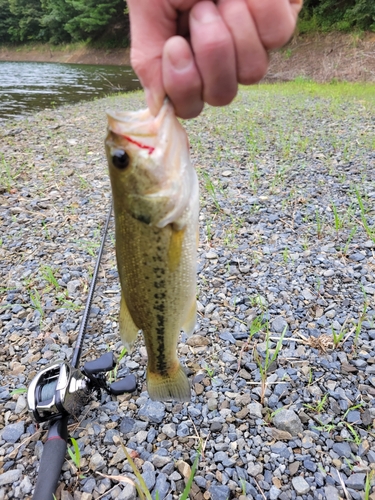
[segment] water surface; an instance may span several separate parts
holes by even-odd
[[[114,92],[124,92],[141,88],[139,81],[130,67],[122,66],[88,65],[52,63],[20,62],[0,62],[0,122],[10,119],[19,118],[40,110],[104,96]]]

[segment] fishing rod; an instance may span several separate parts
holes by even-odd
[[[68,432],[68,421],[70,416],[78,416],[81,410],[92,398],[94,393],[100,394],[102,390],[112,395],[119,395],[124,393],[133,392],[136,388],[136,379],[134,375],[130,374],[119,380],[109,384],[106,379],[105,373],[113,370],[116,364],[113,352],[108,352],[95,360],[85,363],[82,369],[78,368],[96,284],[112,211],[112,202],[105,225],[93,275],[71,362],[57,361],[44,369],[36,375],[30,384],[27,393],[27,402],[30,415],[36,423],[48,422],[48,428],[47,439],[44,445],[33,500],[53,500],[55,492],[65,458],[67,448]]]

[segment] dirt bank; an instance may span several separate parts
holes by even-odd
[[[16,48],[8,47],[0,47],[0,61],[21,61],[44,62],[66,63],[87,64],[120,65],[130,65],[130,49],[99,49],[83,46],[76,46],[56,47],[38,44]]]
[[[267,79],[278,80],[291,80],[300,76],[313,79],[319,82],[326,82],[334,79],[352,81],[375,81],[375,33],[368,33],[361,36],[353,34],[330,33],[332,34],[321,34],[297,36],[283,49],[271,55],[271,61]],[[17,48],[0,48],[0,61],[30,61],[93,64],[126,65],[130,64],[129,49],[96,49],[88,47],[78,47],[70,46],[59,48],[46,45],[35,45]]]

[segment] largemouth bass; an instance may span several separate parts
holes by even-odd
[[[175,116],[172,105],[166,100],[157,117],[152,116],[148,110],[136,112],[109,112],[106,148],[114,204],[117,262],[122,292],[119,325],[121,338],[125,346],[131,347],[141,329],[143,333],[148,356],[147,377],[147,387],[151,399],[163,401],[170,400],[186,401],[190,399],[190,384],[177,356],[176,350],[180,330],[184,330],[188,336],[193,333],[196,322],[196,256],[198,237],[199,192],[197,175],[190,161],[187,135]]]

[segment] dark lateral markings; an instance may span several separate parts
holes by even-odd
[[[165,301],[166,297],[165,288],[165,280],[161,277],[166,274],[164,268],[160,267],[154,267],[153,271],[155,274],[155,280],[153,284],[157,291],[154,295],[155,302],[153,308],[157,312],[156,317],[157,322],[156,331],[157,344],[156,367],[161,376],[167,376],[168,374],[167,365],[165,355]],[[156,260],[160,260],[160,257]]]

